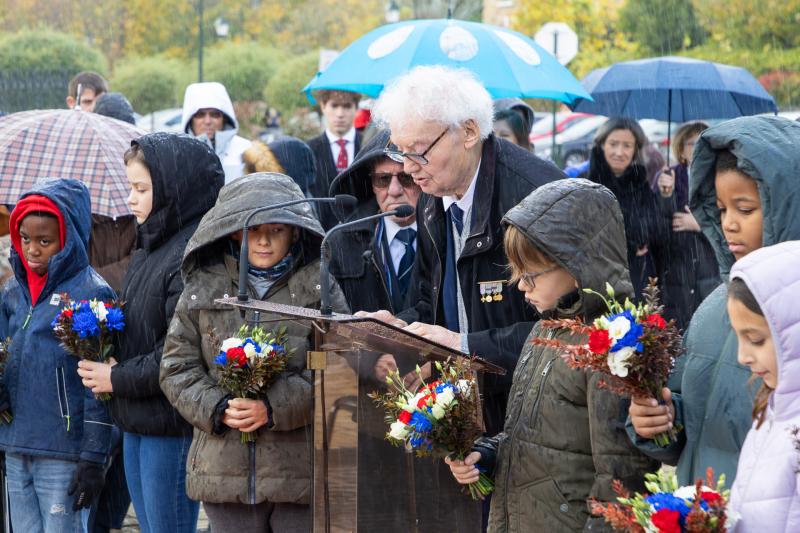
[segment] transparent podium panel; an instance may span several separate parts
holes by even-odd
[[[452,357],[464,357],[461,353],[380,321],[348,315],[321,315],[320,311],[254,300],[242,302],[234,298],[215,299],[218,304],[230,305],[254,313],[254,322],[259,322],[261,316],[311,323],[316,331],[313,351],[308,352],[308,368],[314,371],[315,401],[313,437],[314,441],[312,502],[314,533],[412,533],[438,531],[476,533],[481,530],[482,502],[472,500],[454,480],[447,465],[440,459],[415,457],[413,453],[392,445],[385,438],[388,428],[383,409],[376,406],[368,396],[369,392],[385,390],[385,382],[376,375],[376,363],[381,354],[391,354],[400,375],[405,375],[428,362],[444,361]],[[477,372],[504,373],[502,369],[477,357],[470,357],[470,368]]]
[[[376,352],[357,350],[345,352],[326,351],[325,371],[316,371],[314,502],[314,533],[371,532],[424,532],[440,530],[460,532],[479,532],[481,527],[481,503],[473,501],[454,480],[447,465],[440,459],[418,457],[402,448],[394,446],[384,438],[388,428],[383,409],[376,406],[368,396],[370,392],[383,389],[385,385],[375,378],[375,364],[379,356]],[[400,371],[413,371],[418,359],[397,362]]]

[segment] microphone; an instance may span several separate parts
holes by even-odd
[[[328,240],[333,234],[343,229],[369,221],[390,216],[396,216],[399,218],[405,218],[411,216],[415,211],[413,207],[407,204],[399,205],[395,210],[380,213],[337,225],[330,229],[326,234],[321,244],[320,271],[320,303],[320,314],[324,316],[332,316],[332,308],[330,304],[330,293],[331,289],[329,275],[329,254],[325,252]]]
[[[238,301],[242,302],[246,302],[250,299],[247,293],[247,273],[249,268],[248,251],[248,229],[253,218],[257,214],[275,209],[284,208],[303,203],[335,203],[340,209],[353,207],[357,204],[357,200],[354,196],[346,194],[339,194],[334,197],[328,198],[305,198],[262,207],[253,211],[245,220],[242,235],[239,263],[239,286]]]

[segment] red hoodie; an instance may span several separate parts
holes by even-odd
[[[55,204],[47,197],[33,194],[26,197],[19,201],[11,213],[9,225],[12,244],[22,261],[27,273],[27,281],[31,299],[31,304],[35,305],[47,281],[47,274],[40,276],[31,271],[22,250],[19,229],[21,223],[28,214],[36,212],[42,212],[52,214],[57,218],[59,225],[60,246],[63,250],[65,243],[66,229],[62,213]]]

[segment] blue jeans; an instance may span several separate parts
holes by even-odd
[[[142,533],[195,533],[200,503],[188,499],[185,489],[187,455],[193,437],[168,437],[144,436],[125,432],[123,450],[126,479],[128,487],[140,528]]]
[[[68,533],[85,532],[88,518],[88,509],[77,512],[72,512],[73,497],[66,494],[77,465],[75,462],[28,455],[6,454],[7,478],[11,520],[13,531],[35,533]]]

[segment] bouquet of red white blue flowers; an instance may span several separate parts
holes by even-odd
[[[676,474],[660,471],[655,474],[645,474],[645,485],[650,494],[630,494],[617,479],[613,483],[613,488],[618,497],[618,503],[603,503],[590,499],[591,510],[594,515],[603,517],[615,530],[636,533],[719,533],[726,531],[727,514],[726,507],[730,491],[724,489],[725,478],[723,474],[715,483],[713,477],[713,470],[708,468],[704,486],[703,480],[697,480],[696,484],[678,488]]]
[[[97,362],[106,363],[113,356],[116,337],[125,327],[125,321],[121,303],[116,301],[106,302],[95,300],[82,300],[74,302],[65,293],[62,297],[63,307],[51,324],[52,328],[64,349],[79,358]],[[100,393],[95,395],[99,400],[109,400],[112,396],[108,393]]]
[[[374,392],[369,395],[386,414],[385,419],[390,429],[385,438],[394,445],[404,447],[415,452],[417,456],[451,457],[461,461],[471,452],[474,442],[483,433],[479,422],[480,404],[476,379],[466,360],[459,359],[454,362],[435,363],[440,378],[426,385],[418,366],[416,371],[422,383],[417,391],[408,390],[398,371],[390,372],[386,379],[389,390],[384,393]],[[481,472],[479,480],[467,486],[472,499],[481,499],[493,491],[492,479]]]
[[[287,339],[287,329],[283,327],[274,332],[265,330],[259,326],[250,327],[243,325],[235,336],[224,340],[221,344],[219,355],[214,360],[219,376],[218,384],[237,398],[257,399],[263,397],[270,382],[285,369],[291,353],[286,347]],[[241,432],[241,443],[254,442],[256,437],[254,432]]]
[[[6,337],[6,340],[0,342],[0,375],[4,374],[6,365],[9,355],[9,346],[11,343],[11,339]],[[4,410],[0,415],[0,419],[6,423],[11,423],[13,416],[9,410]]]
[[[678,356],[683,352],[681,336],[672,320],[667,323],[661,314],[663,308],[660,304],[655,280],[651,278],[649,286],[644,291],[645,302],[635,305],[628,299],[622,304],[615,300],[614,291],[610,284],[606,284],[607,298],[589,289],[584,290],[603,299],[609,312],[588,325],[579,318],[541,321],[544,327],[569,330],[588,336],[588,343],[569,344],[560,340],[538,337],[531,340],[533,344],[546,346],[564,351],[563,358],[570,367],[598,372],[605,376],[599,385],[621,395],[661,398],[661,390],[666,384]],[[676,440],[678,428],[673,428],[653,438],[663,448]]]

